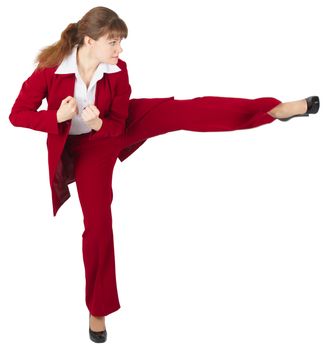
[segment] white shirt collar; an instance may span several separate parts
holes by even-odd
[[[71,73],[80,74],[78,73],[77,62],[77,45],[75,45],[70,54],[63,59],[63,60],[55,72],[55,74],[67,74]],[[94,76],[100,79],[103,75],[103,73],[112,73],[117,72],[121,70],[118,66],[114,64],[100,63],[97,68],[94,74]]]

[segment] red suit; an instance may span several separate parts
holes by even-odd
[[[68,96],[74,96],[75,74],[54,74],[58,66],[34,71],[30,77],[24,82],[13,106],[9,118],[13,126],[24,127],[48,133],[47,141],[49,173],[54,217],[62,204],[71,196],[67,185],[75,181],[84,217],[83,250],[86,278],[86,305],[93,316],[102,316],[110,314],[120,308],[116,286],[114,250],[111,213],[110,206],[113,197],[111,188],[112,172],[117,158],[123,161],[135,151],[149,138],[172,131],[185,130],[202,132],[217,131],[228,131],[258,127],[276,120],[267,112],[282,102],[272,97],[265,97],[254,99],[209,96],[199,97],[187,100],[175,100],[174,97],[130,99],[131,92],[126,63],[119,59],[117,64],[122,70],[118,72],[104,75],[96,84],[95,106],[99,109],[103,124],[100,130],[80,135],[69,135],[71,120],[58,124],[56,114],[62,100]],[[37,111],[45,97],[48,103],[47,110]]]

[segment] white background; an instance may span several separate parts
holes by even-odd
[[[273,97],[285,102],[318,94],[321,104],[319,113],[308,118],[295,118],[285,123],[278,121],[252,129],[229,132],[204,132],[176,131],[150,139],[125,162],[117,161],[113,176],[114,197],[112,206],[117,278],[121,309],[105,318],[108,334],[107,347],[113,349],[222,349],[281,350],[328,349],[328,290],[327,155],[328,143],[326,34],[328,29],[324,0],[226,1],[62,1],[29,1],[3,2],[0,6],[1,46],[1,132],[0,311],[0,348],[9,350],[33,346],[56,349],[60,346],[83,349],[94,348],[88,336],[88,312],[84,300],[85,283],[82,250],[83,219],[74,182],[70,187],[71,197],[53,218],[47,160],[46,133],[11,126],[8,116],[23,82],[33,72],[33,61],[40,49],[57,41],[68,24],[77,21],[93,6],[106,6],[118,13],[128,26],[128,38],[122,42],[123,52],[120,56],[128,65],[133,98],[175,96],[176,100],[208,95],[250,98]]]

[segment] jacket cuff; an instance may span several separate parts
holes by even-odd
[[[124,128],[125,126],[118,123],[112,120],[110,120],[106,118],[102,118],[102,123],[103,121],[101,128],[97,131],[93,129],[91,132],[91,134],[90,138],[95,139],[107,137],[117,137],[121,136],[124,132]]]
[[[48,118],[48,123],[46,132],[54,134],[59,134],[60,132],[59,124],[57,120],[57,110],[49,110],[45,111],[39,111],[39,113],[43,113],[47,114],[44,116]]]

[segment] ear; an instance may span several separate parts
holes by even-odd
[[[85,35],[84,38],[84,45],[86,46],[90,46],[90,45],[92,46],[95,41],[95,40],[90,37],[87,35]]]

